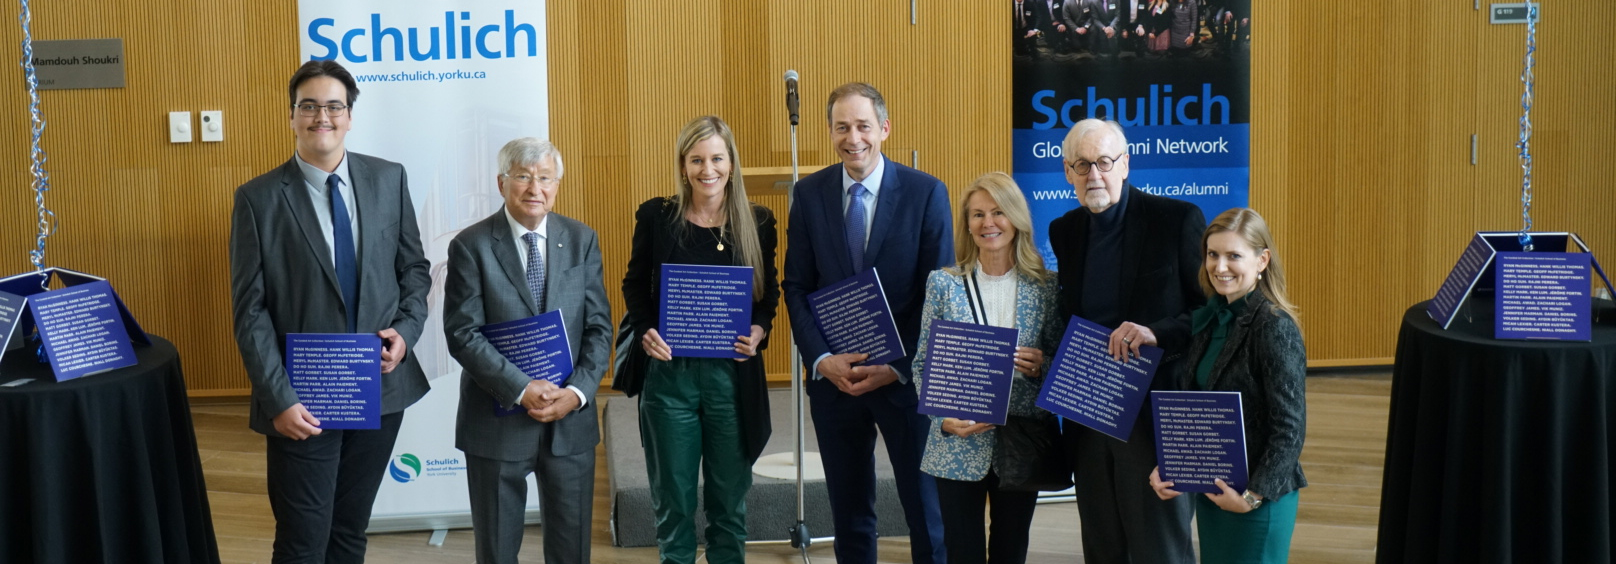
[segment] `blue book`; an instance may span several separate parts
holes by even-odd
[[[1246,439],[1244,431],[1242,398],[1239,392],[1176,391],[1156,391],[1151,394],[1157,445],[1157,463],[1160,480],[1174,482],[1173,489],[1182,492],[1222,493],[1213,480],[1221,479],[1234,490],[1243,492],[1248,482]]]
[[[1018,329],[934,319],[930,323],[926,358],[920,374],[921,386],[917,411],[922,414],[1003,425],[1006,421],[1014,371],[1014,359]]]
[[[102,280],[60,289],[36,293],[23,298],[37,328],[48,360],[59,382],[138,364],[109,282]]]
[[[561,310],[553,310],[546,313],[526,318],[481,326],[479,330],[497,351],[530,378],[547,380],[559,387],[564,387],[574,368],[568,337]],[[526,412],[519,403],[511,408],[504,408],[496,399],[494,408],[497,415],[504,416]]]
[[[52,367],[58,382],[137,364],[130,342],[149,346],[151,342],[106,279],[58,267],[53,267],[0,279],[0,355],[4,354],[14,335],[22,335],[24,339],[38,328],[43,357]],[[66,288],[50,291],[47,286],[54,278]],[[50,314],[40,323],[40,307],[49,308]]]
[[[1592,254],[1586,253],[1551,252],[1498,252],[1496,256],[1496,279],[1494,333],[1496,339],[1564,340],[1592,341],[1592,307],[1590,294]]]
[[[1439,325],[1445,329],[1450,325],[1459,310],[1459,306],[1469,297],[1470,293],[1492,262],[1496,252],[1481,233],[1476,233],[1436,294],[1427,306],[1427,313]]]
[[[320,429],[379,429],[381,413],[381,338],[374,334],[335,334],[293,333],[286,335],[284,366],[293,389],[306,409],[320,421]]]
[[[1162,356],[1162,348],[1146,345],[1139,347],[1140,356],[1118,363],[1107,351],[1110,329],[1073,315],[1052,362],[1036,403],[1039,407],[1122,441],[1127,442]]]
[[[903,359],[907,354],[899,334],[876,269],[871,268],[809,294],[808,303],[815,322],[833,354],[869,354],[863,365],[880,365]]]
[[[663,264],[661,268],[661,292],[658,332],[671,349],[673,357],[691,357],[745,359],[735,349],[738,337],[751,335],[752,293],[752,267],[699,265]]]

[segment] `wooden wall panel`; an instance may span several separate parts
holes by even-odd
[[[1316,364],[1375,363],[1390,359],[1402,310],[1432,295],[1472,230],[1518,228],[1519,171],[1513,148],[1525,27],[1492,25],[1466,1],[1411,3],[1376,0],[1367,3],[1257,2],[1254,15],[1252,203],[1273,223]],[[829,89],[851,80],[870,80],[887,95],[894,129],[885,152],[944,179],[955,196],[980,173],[1010,168],[1010,44],[1003,34],[1004,6],[994,2],[920,2],[913,26],[907,2],[697,1],[668,4],[604,1],[547,3],[552,134],[570,165],[557,210],[587,222],[600,232],[616,315],[636,204],[673,189],[675,133],[690,117],[715,112],[736,127],[744,166],[781,168],[791,164],[781,76],[789,68],[802,73],[801,164],[833,164],[822,106]],[[62,218],[61,231],[49,241],[50,263],[109,276],[149,331],[173,339],[183,353],[193,394],[243,394],[247,386],[230,333],[226,243],[231,194],[235,186],[284,160],[290,148],[283,107],[285,81],[297,58],[295,3],[174,1],[163,3],[69,1],[35,4],[34,31],[39,39],[123,37],[129,83],[125,89],[43,92],[53,187],[48,203]],[[1616,48],[1598,33],[1616,27],[1616,4],[1547,5],[1540,33],[1535,145],[1537,228],[1578,231],[1608,261],[1616,245],[1610,178],[1616,175]],[[0,150],[11,157],[0,171],[0,273],[24,272],[33,228],[23,91],[16,80],[0,92]],[[163,134],[167,110],[224,110],[227,142],[170,145]],[[783,312],[767,364],[777,379],[787,371],[788,326]],[[785,193],[754,181],[751,196],[786,217]],[[13,17],[0,30],[5,60],[18,60],[20,33]],[[1471,133],[1479,134],[1479,164],[1469,165]]]
[[[38,40],[117,37],[124,38],[126,88],[40,92],[47,125],[43,139],[52,184],[46,203],[60,217],[59,231],[48,240],[47,264],[78,269],[108,277],[146,330],[172,340],[184,357],[187,381],[193,394],[241,394],[248,388],[231,334],[226,241],[233,188],[284,159],[290,149],[284,83],[296,61],[294,5],[290,3],[216,3],[191,0],[154,5],[135,2],[33,2],[33,37]],[[0,92],[1,153],[7,155],[0,200],[0,274],[31,270],[26,254],[33,246],[33,202],[26,162],[28,148],[26,92],[20,79],[21,32],[13,3],[0,29],[9,80]],[[166,135],[166,111],[223,110],[226,142],[169,145]]]

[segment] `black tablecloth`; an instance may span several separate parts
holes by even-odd
[[[1445,331],[1427,316],[1423,302],[1405,312],[1396,352],[1380,516],[1377,562],[1384,563],[1512,562],[1517,563],[1611,563],[1612,454],[1616,452],[1616,327],[1608,322],[1616,313],[1603,306],[1591,342],[1502,341],[1491,339],[1493,320],[1489,307],[1475,307],[1473,322],[1462,313]]]
[[[0,388],[0,561],[54,563],[128,562],[139,563],[220,562],[179,358],[172,344],[154,336],[152,347],[135,347],[138,365],[57,384],[46,365],[36,363],[32,349],[11,350],[0,364],[0,383],[31,376],[36,381],[18,387]]]

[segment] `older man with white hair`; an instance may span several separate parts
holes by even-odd
[[[1142,344],[1166,349],[1150,389],[1169,389],[1178,356],[1190,343],[1190,311],[1205,300],[1197,281],[1204,216],[1194,204],[1146,193],[1128,183],[1130,157],[1124,131],[1116,122],[1087,119],[1074,125],[1063,142],[1065,172],[1082,205],[1050,223],[1049,241],[1058,264],[1060,310],[1111,328],[1108,353],[1120,360],[1137,355]],[[1155,439],[1149,420],[1134,421],[1128,442],[1071,422],[1066,425],[1065,440],[1074,464],[1085,560],[1088,564],[1189,564],[1195,561],[1190,532],[1191,505],[1182,498],[1160,501],[1148,483],[1155,462]]]

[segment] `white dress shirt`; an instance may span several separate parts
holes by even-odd
[[[548,272],[549,259],[548,252],[548,218],[547,214],[540,222],[537,228],[531,231],[513,218],[507,208],[505,213],[522,271],[526,273],[528,258],[528,244],[524,238],[527,233],[536,233],[539,239],[538,250],[541,260]],[[582,408],[587,402],[587,398],[581,390],[572,384],[565,387],[574,392],[580,401],[579,406],[574,411]],[[525,395],[525,386],[512,405],[518,405]],[[546,285],[548,285],[548,276],[546,276]]]

